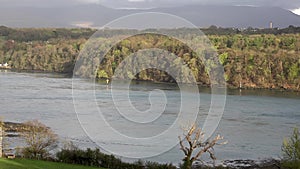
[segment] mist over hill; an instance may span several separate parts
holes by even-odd
[[[0,25],[3,25],[11,27],[100,27],[117,18],[131,14],[145,12],[159,12],[173,14],[184,18],[191,22],[198,27],[208,27],[212,25],[223,27],[230,27],[245,28],[250,27],[265,28],[269,27],[269,23],[273,22],[274,27],[288,27],[289,25],[300,26],[300,16],[295,14],[290,11],[276,7],[261,7],[239,6],[227,6],[199,5],[163,8],[141,9],[113,9],[98,5],[73,5],[75,6],[53,7],[0,7]]]

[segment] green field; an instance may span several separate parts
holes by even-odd
[[[15,159],[11,160],[7,159],[0,159],[0,169],[96,169],[93,167],[87,167],[78,165],[74,165],[59,163],[51,162],[39,161],[35,160],[19,159]]]

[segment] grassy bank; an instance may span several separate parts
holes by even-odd
[[[93,167],[87,167],[79,165],[73,165],[61,163],[49,162],[33,160],[21,159],[16,159],[12,160],[6,159],[0,159],[0,169],[96,169]]]

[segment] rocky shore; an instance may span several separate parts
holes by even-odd
[[[21,123],[8,122],[4,122],[4,126],[6,134],[7,133],[12,133],[23,132],[25,128],[25,125]]]
[[[278,159],[266,159],[264,160],[225,160],[223,164],[226,167],[234,169],[280,169],[280,165],[281,161]]]

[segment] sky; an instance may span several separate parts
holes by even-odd
[[[80,4],[100,4],[108,7],[117,8],[141,8],[160,7],[175,6],[192,4],[213,5],[230,5],[253,6],[260,6],[281,7],[290,10],[300,15],[300,0],[0,0],[1,7],[10,6],[64,6]]]

